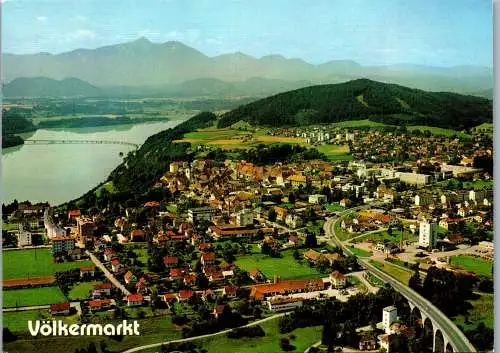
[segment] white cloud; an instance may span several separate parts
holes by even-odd
[[[92,39],[96,38],[96,33],[93,31],[85,29],[80,29],[75,31],[67,33],[63,36],[64,41],[69,42],[80,40],[85,40]]]
[[[196,29],[189,29],[185,31],[179,31],[175,30],[170,32],[165,36],[168,40],[172,40],[179,41],[185,43],[192,44],[197,43],[200,38],[200,31]]]
[[[145,29],[141,30],[136,34],[140,37],[145,37],[149,39],[149,40],[156,41],[161,39],[162,38],[162,34],[160,32],[153,30],[148,29]]]
[[[38,16],[37,15],[36,20],[42,23],[46,23],[48,19],[46,16]]]

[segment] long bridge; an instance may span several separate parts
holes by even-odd
[[[38,144],[99,144],[118,145],[122,145],[134,147],[136,149],[140,146],[134,143],[121,141],[107,140],[60,140],[38,139],[28,139],[24,141],[24,144],[33,144],[31,145]]]

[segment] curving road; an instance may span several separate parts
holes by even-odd
[[[122,353],[132,353],[141,351],[145,349],[154,348],[173,343],[182,343],[215,336],[224,334],[231,331],[233,329],[229,329],[221,331],[215,333],[197,336],[181,339],[167,341],[153,344],[145,345],[122,351]],[[247,327],[254,326],[267,321],[286,315],[288,313],[280,313],[282,314],[277,314],[264,319],[259,320],[240,327]]]
[[[392,277],[369,263],[369,261],[362,259],[358,257],[359,264],[366,269],[372,272],[392,286],[395,290],[399,292],[418,307],[422,313],[431,318],[436,325],[447,335],[455,352],[476,352],[476,350],[464,334],[457,327],[451,320],[429,301],[407,286],[402,284]],[[348,253],[352,254],[349,248],[345,247],[343,243],[336,237],[334,225],[336,220],[330,218],[325,224],[325,229],[332,243],[339,246]],[[344,211],[343,214],[351,212],[356,209],[352,209]]]

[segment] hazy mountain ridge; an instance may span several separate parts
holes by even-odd
[[[25,55],[4,54],[4,81],[8,82],[20,77],[46,77],[58,80],[74,77],[99,87],[104,86],[162,86],[180,84],[187,81],[210,78],[216,79],[227,83],[244,82],[253,78],[258,78],[291,82],[306,81],[312,84],[337,83],[364,77],[433,91],[478,92],[493,87],[492,68],[487,68],[463,66],[447,68],[428,67],[415,65],[363,66],[353,61],[345,60],[335,60],[319,65],[314,65],[297,58],[288,59],[278,54],[267,55],[258,59],[240,52],[209,57],[199,51],[179,42],[153,43],[143,37],[135,41],[92,49],[79,49],[56,55],[44,53]]]

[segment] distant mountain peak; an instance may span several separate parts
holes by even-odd
[[[261,57],[260,60],[278,61],[283,61],[287,59],[282,55],[278,54],[272,54],[270,55],[266,55]]]

